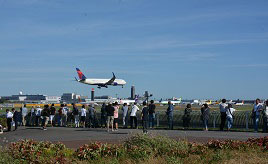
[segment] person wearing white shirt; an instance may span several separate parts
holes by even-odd
[[[263,108],[263,132],[266,133],[267,133],[268,127],[268,100],[266,100],[264,105]]]
[[[36,111],[36,112],[35,116],[36,114],[35,119],[35,126],[40,126],[41,113],[43,109],[41,108],[39,107],[41,106],[37,106]]]
[[[82,125],[84,129],[85,127],[86,113],[85,105],[82,105],[81,112],[81,118],[80,122],[81,120],[81,125]]]
[[[26,117],[28,113],[28,109],[26,107],[26,103],[22,109],[22,123],[24,127],[26,124]]]
[[[255,103],[252,111],[253,113],[253,118],[254,128],[254,132],[258,132],[258,127],[260,116],[260,112],[261,112],[263,107],[261,103],[260,104],[260,99],[256,99],[256,103]]]
[[[136,114],[138,110],[139,112],[139,107],[138,109],[136,101],[132,107],[130,115],[130,121],[132,130],[133,128],[133,122],[135,126],[134,127],[135,129],[138,128],[137,125],[137,118]]]
[[[8,109],[6,111],[6,115],[7,121],[8,131],[11,131],[11,125],[13,117],[13,113]]]
[[[223,131],[224,129],[225,124],[226,120],[226,110],[228,106],[226,103],[226,99],[222,99],[222,102],[219,106],[221,115],[221,119],[220,130]]]
[[[234,120],[233,114],[235,110],[232,106],[232,104],[228,104],[228,106],[226,110],[227,119],[227,123],[228,131],[230,130],[233,124],[233,118]]]
[[[32,106],[31,111],[30,115],[31,113],[30,118],[30,126],[34,126],[35,119],[36,109],[35,110],[34,106]]]
[[[62,122],[62,124],[65,128],[67,125],[68,112],[69,110],[67,104],[65,104],[63,108]]]

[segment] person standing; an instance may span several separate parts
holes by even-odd
[[[228,116],[226,114],[228,106],[228,104],[226,104],[226,99],[222,99],[222,102],[219,106],[220,111],[221,115],[221,119],[220,130],[223,131],[224,129],[225,124],[226,120],[226,116]]]
[[[263,133],[267,133],[268,127],[268,100],[266,100],[264,105],[263,108]]]
[[[203,104],[201,108],[201,116],[203,123],[205,132],[206,131],[208,131],[208,122],[210,113],[210,109],[208,105],[209,104]]]
[[[18,126],[19,116],[19,112],[16,110],[14,109],[16,108],[12,108],[13,118],[13,119],[15,126],[15,130],[13,131],[17,130]]]
[[[47,130],[46,126],[47,128],[47,126],[50,114],[49,104],[48,106],[47,103],[44,107],[44,108],[41,113],[42,119],[42,124],[43,130]]]
[[[95,121],[95,115],[96,111],[94,107],[94,104],[91,104],[89,108],[89,128],[92,128],[90,127],[95,128],[96,127],[95,124],[96,126]]]
[[[154,103],[154,100],[152,100],[150,101],[149,110],[149,126],[150,128],[154,128],[155,118],[155,111],[156,107]]]
[[[168,101],[168,107],[166,113],[168,122],[168,126],[170,130],[173,130],[173,115],[174,107],[171,102],[172,101]]]
[[[85,128],[86,114],[86,112],[85,105],[82,105],[81,112],[81,124],[83,127],[84,128]]]
[[[235,110],[232,106],[232,104],[228,104],[228,106],[226,110],[226,112],[227,118],[226,116],[227,120],[227,124],[228,130],[229,132],[233,124],[233,120],[234,118],[233,114]]]
[[[139,107],[138,109],[137,104],[136,101],[132,107],[131,111],[130,116],[131,129],[133,129],[133,125],[134,123],[134,128],[137,129],[138,128],[137,124],[138,126],[137,121],[137,116],[136,115],[138,110],[139,112]]]
[[[54,104],[52,104],[50,108],[50,113],[49,120],[52,127],[53,127],[55,119],[54,120],[56,112],[56,107],[55,109]]]
[[[23,106],[21,111],[22,117],[22,125],[25,126],[26,126],[26,118],[28,113],[28,109],[26,108],[26,104],[24,104],[24,108]]]
[[[36,110],[34,107],[35,106],[32,106],[31,111],[30,124],[32,126],[34,126],[35,122]]]
[[[263,107],[260,102],[260,99],[256,99],[252,112],[253,123],[254,127],[254,132],[258,132],[258,126],[260,117],[260,113],[261,113]]]
[[[73,108],[72,115],[74,116],[75,124],[75,128],[79,128],[79,111],[76,105],[74,104],[73,103]]]
[[[12,123],[13,115],[12,111],[11,113],[9,109],[6,109],[6,115],[7,121],[8,131],[11,131]]]
[[[103,128],[105,128],[107,124],[107,110],[106,112],[107,107],[105,103],[103,103],[101,109],[101,128],[105,127]]]
[[[113,127],[114,115],[114,108],[110,102],[107,107],[107,130],[109,133],[109,128],[111,124],[111,128],[113,132],[114,131]]]
[[[41,106],[37,106],[36,112],[35,116],[36,114],[35,120],[35,124],[36,126],[40,126],[41,114],[43,109],[41,108],[39,107]]]
[[[148,132],[148,125],[149,113],[149,109],[146,102],[144,100],[143,105],[144,106],[142,110],[141,117],[143,124],[143,133],[147,134]]]
[[[119,106],[117,102],[115,102],[114,107],[114,117],[115,131],[118,131],[118,119],[119,113],[118,115],[119,110]]]
[[[189,128],[190,124],[191,117],[190,113],[192,112],[191,105],[192,104],[187,104],[187,105],[184,111],[183,120],[183,124],[184,128]]]
[[[62,103],[58,111],[58,119],[57,120],[59,128],[60,127],[62,126],[62,122],[63,110],[64,105]]]
[[[123,115],[123,127],[126,128],[127,128],[128,114],[128,107],[127,103],[124,103],[122,107]]]
[[[67,126],[68,112],[69,110],[67,104],[63,104],[65,105],[61,104],[64,106],[63,109],[62,122],[62,126],[66,127]]]

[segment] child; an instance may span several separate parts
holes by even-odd
[[[228,106],[226,110],[227,120],[227,124],[228,130],[229,132],[233,124],[233,118],[234,120],[233,113],[235,110],[236,109],[232,108],[232,104],[228,104]]]

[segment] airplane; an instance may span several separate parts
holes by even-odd
[[[126,81],[122,79],[116,79],[116,77],[113,72],[113,77],[110,79],[87,79],[83,73],[81,72],[79,68],[76,68],[76,70],[78,74],[79,80],[75,77],[75,79],[76,81],[84,84],[93,85],[97,85],[100,90],[102,86],[103,87],[108,88],[108,85],[115,86],[122,86],[123,89],[123,87],[126,83]]]
[[[237,106],[243,106],[244,105],[244,101],[243,101],[240,103],[238,102],[234,104]]]
[[[166,100],[160,102],[161,105],[168,105],[168,102],[170,101],[172,105],[178,105],[182,103],[182,98],[172,98],[172,100]]]

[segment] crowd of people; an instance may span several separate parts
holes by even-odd
[[[114,103],[102,104],[101,111],[100,122],[96,114],[96,110],[93,103],[88,106],[84,105],[83,104],[80,110],[74,103],[70,109],[66,104],[61,104],[60,108],[57,111],[54,104],[44,106],[43,110],[40,106],[33,107],[28,111],[25,104],[18,112],[14,107],[11,111],[7,108],[6,113],[8,131],[11,131],[12,124],[15,128],[16,131],[19,125],[24,126],[27,124],[30,126],[42,127],[43,130],[47,130],[47,125],[54,126],[65,127],[74,123],[75,128],[82,127],[94,128],[98,127],[105,128],[109,131],[118,131],[119,117],[119,110],[122,110],[122,122],[123,128],[127,128],[138,129],[138,120],[142,120],[143,132],[147,133],[149,128],[155,128],[156,106],[152,99],[149,104],[147,102],[143,102],[141,109],[135,102],[132,106],[128,106],[126,103],[121,106],[116,102]],[[260,116],[263,115],[263,132],[267,132],[268,116],[268,99],[264,104],[260,103],[260,99],[256,99],[252,112],[251,117],[253,121],[254,131],[258,133]],[[221,116],[220,130],[223,131],[227,122],[227,129],[229,132],[233,125],[234,119],[234,112],[236,111],[231,104],[226,103],[226,99],[222,99],[222,101],[219,105],[220,116]],[[210,117],[210,108],[208,104],[203,104],[201,108],[201,119],[205,131],[208,131],[208,124]],[[186,129],[190,127],[192,107],[191,104],[187,104],[182,118],[183,122],[183,127]],[[173,117],[174,107],[169,100],[166,113],[168,125],[168,129],[173,130]],[[137,117],[137,112],[140,111],[140,118]]]

